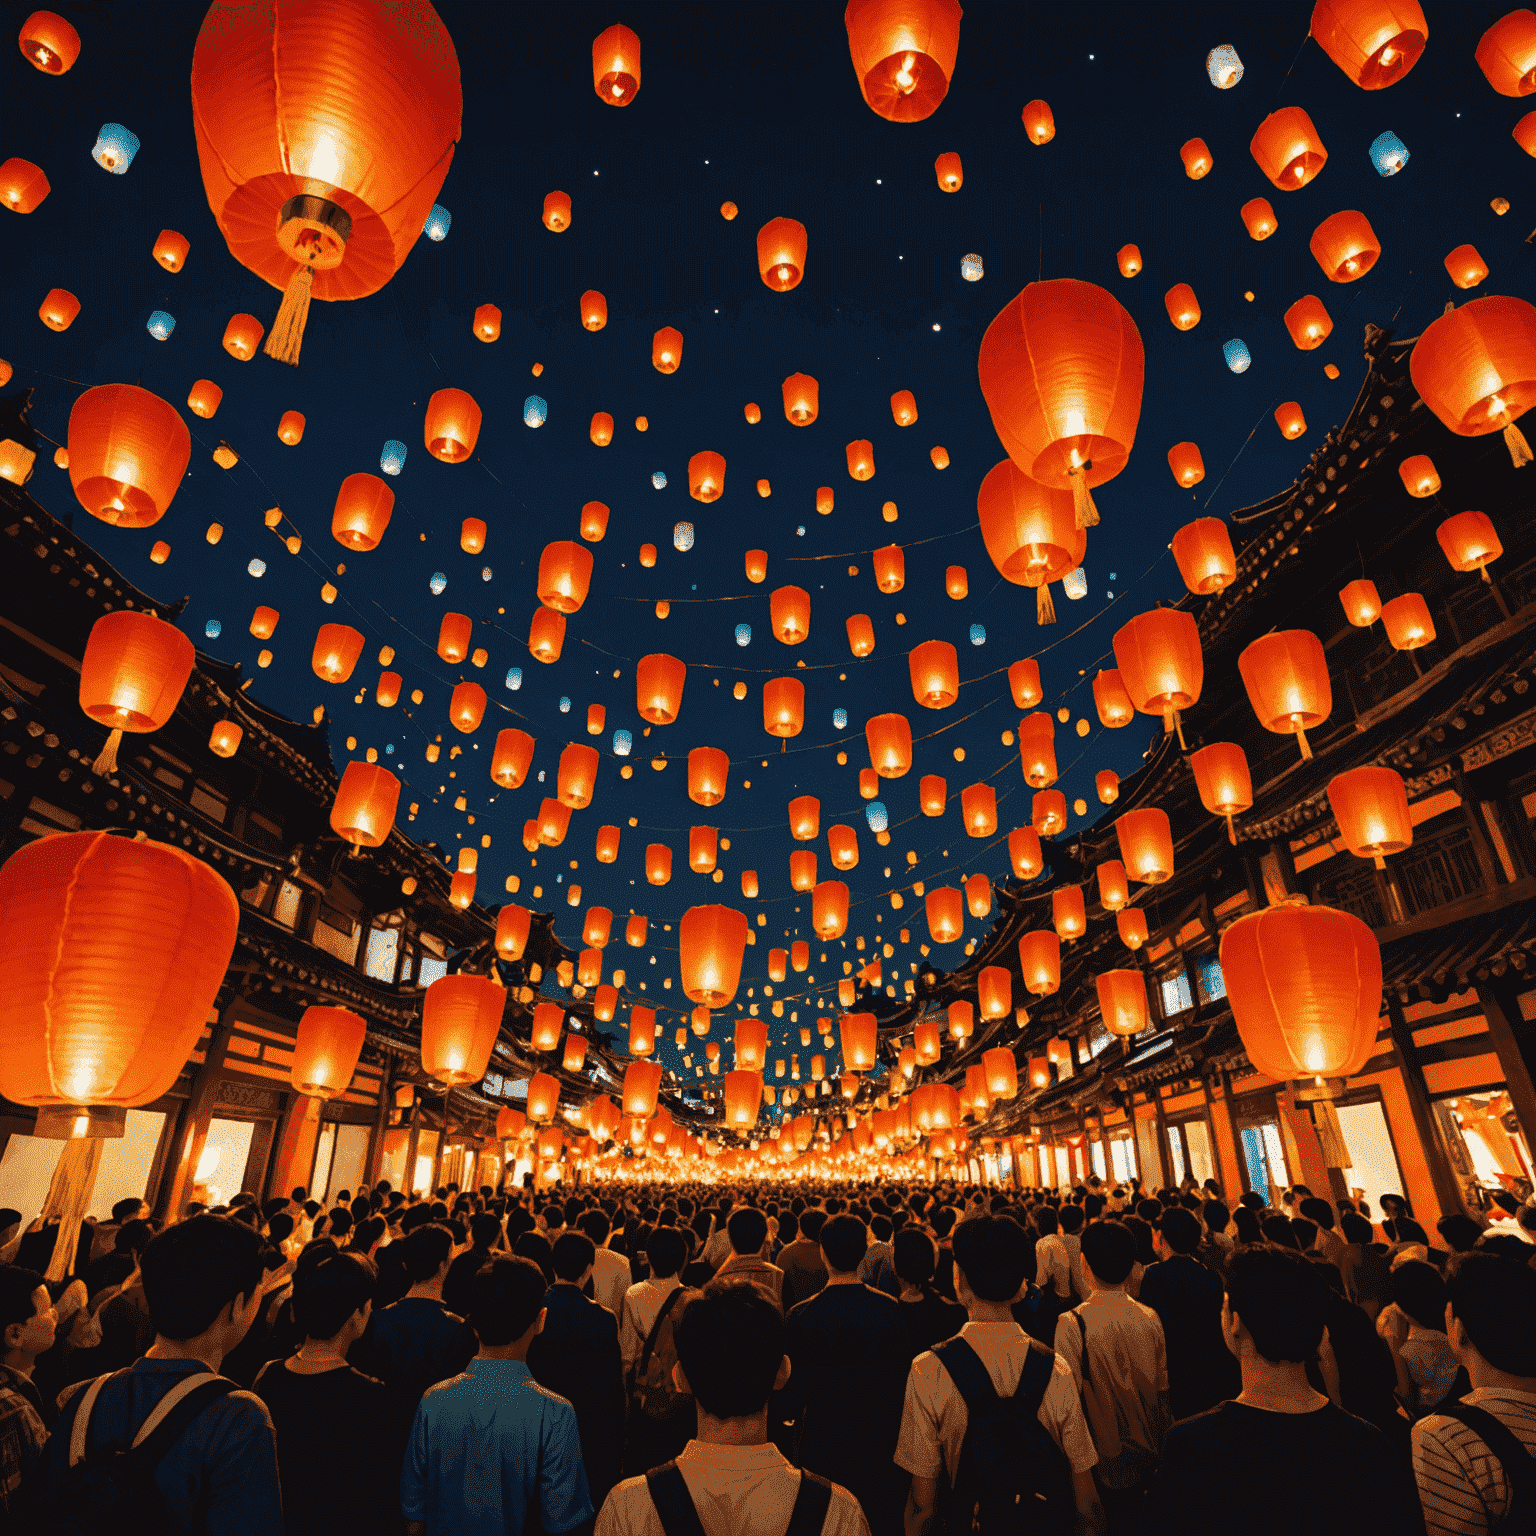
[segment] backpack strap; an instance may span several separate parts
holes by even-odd
[[[646,1338],[636,1374],[637,1380],[645,1376],[664,1321],[675,1304],[684,1293],[685,1288],[680,1284],[666,1299],[659,1310]]]
[[[800,1484],[784,1536],[820,1536],[830,1505],[832,1486],[828,1480],[807,1470],[802,1470]]]
[[[995,1402],[999,1399],[987,1368],[970,1344],[960,1334],[933,1347],[932,1352],[948,1374],[965,1402],[968,1415]]]
[[[1029,1351],[1014,1394],[1014,1403],[1037,1415],[1053,1376],[1055,1365],[1055,1353],[1031,1339]]]
[[[704,1536],[704,1531],[681,1471],[674,1460],[645,1473],[645,1479],[654,1507],[666,1536]]]
[[[1433,1411],[1463,1423],[1483,1440],[1503,1468],[1509,1492],[1508,1507],[1502,1524],[1509,1525],[1512,1513],[1518,1507],[1527,1510],[1536,1498],[1536,1458],[1504,1423],[1486,1409],[1463,1401],[1456,1401]]]
[[[1088,1342],[1085,1322],[1080,1310],[1074,1308],[1071,1314],[1074,1319],[1080,1338],[1080,1365],[1083,1387],[1091,1386]]]
[[[164,1395],[147,1417],[134,1438],[130,1451],[135,1461],[148,1468],[156,1466],[201,1412],[214,1401],[237,1389],[234,1382],[210,1372],[199,1372],[182,1379]],[[69,1466],[73,1468],[86,1459],[90,1419],[103,1387],[116,1377],[128,1377],[129,1371],[125,1370],[97,1377],[85,1391],[71,1427]]]
[[[101,1390],[107,1381],[118,1375],[126,1375],[125,1371],[104,1374],[94,1379],[86,1388],[76,1411],[71,1430],[69,1465],[72,1469],[85,1458],[89,1422]]]

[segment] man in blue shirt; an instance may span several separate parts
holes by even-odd
[[[250,1226],[203,1214],[169,1228],[151,1241],[141,1257],[140,1276],[156,1336],[150,1350],[127,1370],[105,1378],[90,1410],[85,1458],[107,1446],[128,1446],[162,1399],[193,1377],[216,1378],[224,1357],[239,1343],[262,1304],[262,1240]],[[159,1462],[153,1480],[163,1500],[168,1536],[269,1536],[284,1529],[273,1429],[265,1404],[251,1392],[235,1389],[205,1406]],[[61,1412],[46,1449],[42,1468],[44,1488],[55,1491],[67,1476],[75,1418],[90,1393],[90,1383],[81,1383],[61,1395]]]
[[[528,1528],[559,1536],[594,1519],[576,1416],[571,1403],[535,1383],[526,1362],[529,1346],[544,1324],[545,1281],[539,1267],[523,1257],[496,1257],[479,1270],[470,1286],[470,1322],[480,1346],[464,1373],[428,1389],[417,1408],[401,1478],[401,1507],[409,1536],[519,1536]]]

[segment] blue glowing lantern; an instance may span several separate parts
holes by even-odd
[[[1067,573],[1063,579],[1063,588],[1067,597],[1072,600],[1078,600],[1086,596],[1088,588],[1087,579],[1083,568],[1077,567]]]
[[[441,595],[447,584],[447,579],[445,573],[437,572],[432,575],[429,582],[429,586],[434,596]]]
[[[559,709],[561,713],[569,713],[571,708],[571,699],[567,696],[562,696],[559,701]]]
[[[1393,176],[1403,169],[1410,157],[1410,153],[1395,132],[1388,130],[1377,136],[1370,146],[1369,155],[1378,173],[1383,177]]]
[[[888,812],[884,804],[877,799],[868,803],[866,807],[866,818],[870,830],[875,833],[880,833],[886,831],[888,826]]]
[[[522,684],[522,670],[516,666],[508,669],[505,679],[505,687],[514,691],[521,689]]]
[[[265,561],[259,558],[252,558],[248,563],[247,571],[252,577],[259,578],[265,574],[267,566]]]
[[[548,408],[547,403],[543,398],[536,395],[531,395],[525,399],[523,410],[523,417],[526,427],[537,428],[543,425],[547,418]]]
[[[654,488],[659,489],[665,488],[668,482],[666,474],[659,470],[652,473],[651,480]]]
[[[176,326],[176,319],[166,311],[156,310],[151,313],[147,323],[147,329],[152,336],[163,341],[169,338]]]
[[[1223,343],[1223,354],[1230,370],[1235,373],[1244,373],[1251,365],[1252,359],[1248,348],[1241,339],[1234,338]]]
[[[107,122],[99,131],[97,140],[92,150],[92,157],[98,165],[114,174],[125,175],[140,147],[140,139],[123,125]]]
[[[1220,89],[1230,89],[1239,83],[1244,73],[1244,66],[1235,48],[1229,44],[1221,44],[1209,51],[1206,61],[1207,74],[1213,85]]]
[[[981,646],[985,644],[987,637],[985,627],[979,623],[973,623],[969,629],[969,638],[973,646]]]
[[[425,236],[435,242],[441,242],[448,234],[452,219],[451,212],[441,205],[434,204],[424,226]]]
[[[630,755],[633,737],[630,731],[623,729],[617,729],[613,735],[613,750],[616,756],[625,757]]]
[[[673,544],[675,549],[682,552],[690,551],[694,544],[695,534],[694,524],[684,521],[675,524],[673,532]]]
[[[734,635],[736,644],[741,647],[746,647],[750,645],[752,637],[751,625],[744,622],[735,626]]]
[[[386,440],[381,451],[380,466],[383,472],[395,477],[401,473],[407,456],[406,444],[398,440]]]
[[[221,635],[222,629],[221,621],[217,619],[208,619],[205,624],[205,637],[212,639],[217,639]]]
[[[846,709],[839,707],[834,710],[833,715],[833,724],[835,729],[842,730],[846,728],[848,718]]]

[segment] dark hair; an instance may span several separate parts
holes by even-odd
[[[829,1217],[825,1210],[818,1208],[812,1208],[803,1212],[799,1219],[799,1229],[802,1236],[813,1242],[818,1242],[822,1229]]]
[[[1128,1277],[1137,1260],[1137,1246],[1135,1234],[1121,1221],[1110,1220],[1095,1223],[1084,1232],[1081,1241],[1082,1260],[1100,1282],[1110,1286],[1122,1284]]]
[[[595,1245],[586,1234],[578,1230],[566,1230],[555,1240],[552,1252],[552,1262],[555,1274],[558,1279],[570,1282],[580,1282],[588,1269],[593,1266],[595,1257]]]
[[[711,1416],[723,1419],[747,1417],[765,1408],[785,1353],[785,1324],[781,1313],[762,1291],[745,1280],[720,1279],[707,1284],[701,1297],[685,1305],[674,1325],[674,1340],[680,1365],[698,1404]]]
[[[531,1230],[520,1233],[513,1246],[514,1254],[528,1259],[536,1265],[544,1275],[547,1284],[553,1284],[555,1277],[552,1246],[544,1233]]]
[[[473,1245],[477,1249],[488,1250],[493,1246],[500,1234],[501,1226],[499,1219],[491,1213],[482,1212],[471,1217],[470,1232]]]
[[[1158,1227],[1165,1244],[1177,1254],[1184,1255],[1193,1254],[1199,1246],[1202,1234],[1201,1223],[1191,1212],[1181,1207],[1169,1210],[1161,1217]]]
[[[377,1288],[378,1270],[371,1260],[357,1253],[341,1253],[327,1256],[306,1271],[302,1281],[295,1277],[292,1307],[294,1320],[307,1337],[319,1340],[334,1339],[351,1317],[374,1298]]]
[[[1467,1253],[1474,1248],[1482,1234],[1482,1229],[1475,1220],[1461,1212],[1441,1218],[1437,1223],[1437,1231],[1455,1253]]]
[[[387,1224],[382,1216],[372,1215],[355,1224],[348,1247],[350,1251],[366,1254],[368,1250],[380,1241],[387,1230]]]
[[[1328,1201],[1314,1196],[1302,1200],[1298,1208],[1300,1215],[1313,1223],[1319,1228],[1326,1231],[1332,1231],[1335,1225],[1333,1210]]]
[[[1023,1285],[1026,1273],[1028,1240],[1022,1228],[1012,1218],[988,1215],[972,1218],[955,1226],[952,1245],[955,1266],[963,1275],[969,1289],[978,1299],[993,1302],[1011,1302]]]
[[[405,1237],[402,1243],[402,1256],[406,1278],[413,1285],[430,1281],[438,1274],[453,1249],[453,1235],[445,1225],[429,1222],[418,1226]]]
[[[141,1198],[128,1198],[115,1202],[111,1211],[111,1220],[120,1225],[136,1218],[144,1202]]]
[[[1417,1243],[1429,1247],[1428,1236],[1421,1224],[1409,1216],[1400,1216],[1391,1223],[1393,1230],[1393,1241],[1398,1244],[1407,1243]]]
[[[1157,1262],[1157,1257],[1152,1224],[1138,1216],[1126,1214],[1118,1218],[1132,1234],[1136,1248],[1136,1260],[1145,1266]]]
[[[1229,1259],[1227,1269],[1227,1297],[1231,1311],[1241,1320],[1260,1356],[1271,1363],[1304,1363],[1311,1359],[1319,1347],[1325,1325],[1328,1302],[1327,1287],[1316,1268],[1294,1250],[1259,1245],[1238,1250]]]
[[[172,1226],[149,1242],[140,1258],[141,1278],[150,1315],[156,1334],[175,1341],[189,1340],[207,1331],[230,1302],[246,1300],[254,1294],[264,1277],[263,1241],[251,1228],[210,1215],[197,1216]]]
[[[468,1287],[468,1320],[482,1345],[493,1347],[506,1346],[523,1337],[533,1325],[543,1308],[546,1289],[545,1277],[537,1264],[525,1257],[497,1255],[484,1263],[472,1277]]]
[[[732,1212],[727,1223],[727,1232],[732,1250],[739,1255],[755,1255],[762,1247],[767,1237],[767,1219],[762,1212],[752,1207],[741,1207]]]
[[[600,1247],[608,1238],[612,1229],[609,1217],[600,1209],[591,1209],[583,1212],[577,1219],[577,1225],[591,1240],[595,1247]]]
[[[1262,1241],[1264,1235],[1258,1217],[1252,1207],[1241,1205],[1232,1213],[1237,1242],[1244,1245],[1254,1245]]]
[[[888,1215],[878,1213],[871,1216],[869,1224],[869,1229],[876,1242],[888,1242],[891,1238],[893,1231],[892,1221]]]
[[[1044,1205],[1034,1212],[1033,1218],[1036,1229],[1043,1236],[1053,1235],[1057,1232],[1059,1223],[1056,1211],[1050,1205]]]
[[[1135,1214],[1150,1223],[1155,1225],[1160,1219],[1164,1209],[1163,1201],[1151,1197],[1139,1199],[1136,1204]]]
[[[644,1251],[650,1266],[652,1279],[664,1279],[677,1275],[687,1260],[688,1246],[681,1230],[675,1227],[658,1227],[652,1233],[645,1244]]]
[[[1204,1203],[1201,1208],[1201,1214],[1207,1229],[1213,1234],[1223,1232],[1231,1220],[1231,1215],[1224,1203],[1219,1200],[1211,1200]]]
[[[778,1217],[779,1225],[777,1238],[781,1246],[786,1246],[797,1239],[799,1222],[798,1214],[792,1210],[781,1210]]]
[[[1239,1197],[1239,1205],[1254,1211],[1265,1209],[1267,1203],[1265,1197],[1257,1191],[1249,1190]]]
[[[1373,1239],[1372,1225],[1368,1219],[1351,1211],[1341,1213],[1340,1219],[1341,1233],[1348,1244],[1369,1245]]]
[[[1452,1316],[1460,1320],[1474,1348],[1493,1368],[1524,1378],[1536,1377],[1536,1332],[1529,1324],[1536,1311],[1536,1275],[1525,1260],[1511,1260],[1481,1249],[1452,1259],[1445,1287]]]
[[[114,1253],[124,1253],[141,1254],[147,1245],[154,1237],[154,1227],[150,1221],[138,1218],[122,1223],[114,1239]]]
[[[25,1324],[36,1315],[35,1294],[38,1288],[47,1288],[44,1276],[30,1269],[14,1265],[0,1266],[0,1348],[3,1348],[3,1334],[10,1326]]]
[[[1061,1232],[1068,1235],[1076,1234],[1084,1227],[1085,1215],[1082,1208],[1073,1204],[1067,1204],[1060,1209],[1058,1218]]]
[[[1306,1252],[1311,1249],[1319,1230],[1316,1223],[1305,1217],[1291,1217],[1291,1230],[1301,1251]]]
[[[822,1226],[819,1242],[828,1268],[839,1273],[850,1273],[858,1270],[867,1250],[867,1234],[863,1223],[855,1214],[835,1215]]]
[[[1270,1243],[1300,1252],[1300,1244],[1292,1228],[1291,1218],[1281,1215],[1273,1215],[1263,1219],[1260,1224],[1263,1237]]]
[[[1102,1197],[1096,1194],[1089,1194],[1083,1198],[1082,1207],[1086,1220],[1090,1223],[1098,1219],[1102,1214],[1105,1202]]]
[[[936,1246],[927,1233],[916,1227],[904,1227],[893,1239],[893,1265],[900,1279],[913,1286],[924,1287],[931,1282],[935,1274],[937,1253]]]
[[[346,1238],[353,1226],[353,1221],[349,1210],[339,1208],[332,1211],[329,1219],[330,1233],[339,1240]]]
[[[1438,1268],[1427,1261],[1411,1260],[1397,1264],[1390,1274],[1392,1300],[1412,1321],[1422,1327],[1443,1332],[1445,1327],[1445,1313],[1448,1297],[1447,1288]]]

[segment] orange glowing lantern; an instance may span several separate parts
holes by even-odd
[[[1067,825],[1067,809],[1064,793],[1055,789],[1037,791],[1031,799],[1031,824],[1038,835],[1054,837],[1065,830]]]
[[[1159,884],[1170,879],[1175,868],[1170,822],[1166,812],[1156,807],[1145,807],[1127,812],[1116,820],[1115,827],[1122,859],[1130,878],[1144,883]]]
[[[529,938],[532,915],[529,910],[514,904],[506,904],[499,913],[495,938],[495,946],[499,957],[513,963],[522,958]]]
[[[1056,889],[1052,894],[1053,925],[1058,936],[1069,942],[1081,937],[1086,931],[1086,915],[1082,887],[1075,885],[1067,885]]]
[[[592,62],[594,91],[607,104],[618,107],[627,106],[639,91],[641,80],[641,50],[639,37],[628,27],[616,24],[604,30],[594,41],[592,47]]]
[[[285,411],[280,419],[277,434],[284,445],[295,446],[302,440],[306,425],[306,418],[302,413],[293,410]]]
[[[24,57],[39,71],[56,76],[66,73],[78,59],[81,44],[78,32],[65,19],[50,11],[40,10],[31,14],[23,25],[17,39]]]
[[[1111,1034],[1130,1038],[1146,1029],[1150,1020],[1149,1008],[1144,975],[1139,969],[1119,969],[1102,972],[1096,976],[1095,982],[1103,1023]]]
[[[629,1052],[638,1057],[650,1056],[653,1052],[655,1040],[655,1009],[636,1006],[631,1012],[628,1039]],[[626,1071],[626,1102],[628,1095],[629,1075]],[[654,1109],[654,1095],[646,1114]],[[626,1110],[631,1114],[640,1111]],[[660,1068],[657,1064],[658,1081]]]
[[[1054,623],[1055,613],[1048,586],[1081,563],[1086,547],[1086,532],[1079,526],[1073,496],[1067,489],[1051,489],[1032,480],[1007,458],[994,466],[984,479],[977,498],[978,515],[989,558],[1007,581],[1036,589],[1037,623]]]
[[[1057,767],[1054,746],[1054,724],[1050,713],[1036,712],[1019,721],[1018,740],[1022,771],[1026,782],[1034,788],[1045,788],[1057,782]]]
[[[1315,178],[1327,160],[1327,152],[1308,114],[1301,107],[1286,107],[1272,113],[1262,121],[1251,142],[1251,152],[1260,169],[1275,187],[1284,191],[1298,190]]]
[[[917,1064],[921,1066],[933,1065],[940,1059],[940,1042],[937,1022],[932,1019],[925,1019],[918,1024],[914,1031],[914,1049]]]
[[[344,625],[329,623],[319,626],[312,655],[312,671],[324,681],[338,684],[348,681],[363,649],[364,637],[356,630]]]
[[[844,1067],[854,1071],[869,1071],[875,1067],[877,1059],[877,1021],[873,1013],[845,1013],[840,1020],[840,1034]]]
[[[545,546],[539,561],[536,592],[540,603],[563,614],[578,612],[588,595],[594,556],[582,544],[572,541],[558,541]]]
[[[710,827],[691,827],[689,835],[689,866],[696,873],[711,873],[715,869],[718,857],[718,829]]]
[[[958,51],[961,10],[958,0],[850,0],[844,15],[852,61],[864,100],[876,114],[891,122],[916,122],[931,116],[947,94]]]
[[[47,197],[51,189],[47,178],[41,168],[30,162],[17,158],[10,158],[0,165],[0,204],[10,211],[20,214],[30,214]]]
[[[466,518],[461,522],[460,547],[465,552],[475,554],[481,553],[484,549],[487,533],[487,525],[482,519]]]
[[[1180,528],[1174,535],[1171,546],[1178,568],[1188,590],[1198,595],[1205,595],[1222,590],[1236,579],[1236,559],[1226,525],[1218,518],[1201,518]]]
[[[583,744],[571,743],[562,752],[559,762],[557,781],[557,797],[560,803],[573,809],[582,809],[590,803],[600,760],[596,750]]]
[[[1424,50],[1429,28],[1417,0],[1316,0],[1311,21],[1311,35],[1339,68],[1362,89],[1379,90],[1394,84],[1413,68]]]
[[[482,1081],[499,1031],[505,1003],[505,990],[492,978],[461,973],[438,978],[427,989],[423,1004],[420,1037],[421,1062],[428,1076],[451,1087]]]
[[[636,687],[637,709],[641,716],[653,724],[670,724],[675,720],[680,709],[686,674],[686,665],[680,660],[663,652],[641,657],[636,669]]]
[[[797,678],[779,678],[770,680],[763,685],[763,715],[764,729],[770,734],[784,738],[798,735],[804,724],[805,697],[804,686]]]
[[[1292,339],[1299,350],[1316,350],[1333,330],[1333,322],[1321,300],[1312,295],[1306,295],[1290,306],[1285,312],[1283,320]]]
[[[957,1042],[962,1043],[974,1033],[974,1007],[968,1000],[957,1000],[949,1005],[947,1012],[947,1021],[951,1038]]]
[[[948,943],[957,941],[963,935],[964,921],[964,899],[961,890],[951,887],[937,887],[925,892],[925,913],[931,939],[935,943]]]
[[[817,881],[817,856],[812,850],[795,850],[789,856],[790,873],[792,888],[798,892],[813,891]]]
[[[1037,99],[1030,102],[1022,109],[1021,120],[1029,138],[1035,145],[1042,145],[1054,138],[1056,130],[1052,108],[1043,100]]]
[[[665,327],[656,331],[653,336],[652,365],[659,373],[670,374],[676,372],[680,366],[684,340],[681,332],[672,327]]]
[[[1008,670],[1009,685],[1014,704],[1020,708],[1027,708],[1040,702],[1043,696],[1038,665],[1037,661],[1025,659],[1013,663]]]
[[[920,808],[924,815],[932,817],[941,816],[944,812],[947,801],[947,783],[943,777],[935,775],[924,775],[919,784]]]
[[[472,622],[469,616],[448,611],[441,620],[437,648],[437,652],[441,659],[454,665],[461,664],[469,654]]]
[[[691,456],[688,464],[689,492],[692,498],[706,504],[713,502],[723,494],[726,469],[726,461],[722,455],[713,451],[702,451]]]
[[[797,286],[803,277],[808,239],[805,225],[786,217],[776,217],[761,227],[757,236],[757,256],[761,280],[775,292],[786,292]]]
[[[789,820],[792,837],[799,841],[808,841],[818,837],[820,802],[815,796],[800,796],[790,800],[788,808]]]
[[[1134,618],[1115,634],[1113,644],[1122,684],[1138,712],[1163,715],[1166,733],[1179,727],[1178,713],[1198,701],[1203,683],[1203,658],[1194,617],[1181,609],[1155,609]]]
[[[688,758],[688,792],[690,800],[707,807],[720,803],[726,795],[729,760],[726,753],[717,748],[701,747],[690,751]]]
[[[612,416],[606,412],[597,412],[592,415],[589,430],[589,437],[593,444],[600,447],[607,446],[613,441],[614,423]]]
[[[1255,240],[1265,240],[1278,229],[1278,220],[1271,205],[1267,199],[1260,197],[1245,203],[1240,210],[1240,215],[1249,234]]]
[[[297,1093],[323,1100],[334,1098],[348,1089],[354,1076],[366,1035],[366,1021],[355,1013],[340,1007],[311,1006],[306,1009],[298,1025],[290,1067],[290,1080]]]
[[[1183,332],[1193,329],[1201,320],[1201,310],[1191,285],[1181,282],[1169,289],[1165,295],[1165,307],[1172,323]]]
[[[1105,769],[1097,772],[1095,776],[1096,793],[1100,803],[1107,805],[1115,803],[1119,795],[1119,776],[1112,770]]]
[[[198,380],[193,385],[187,399],[188,408],[196,415],[204,419],[212,419],[221,402],[223,390],[210,380]]]
[[[987,1092],[995,1099],[1011,1099],[1016,1096],[1018,1089],[1017,1065],[1011,1049],[995,1047],[983,1053],[981,1065],[986,1077]]]
[[[150,527],[164,515],[177,491],[190,459],[190,433],[175,408],[150,392],[131,385],[105,385],[88,389],[75,400],[70,413],[68,432],[68,469],[71,485],[81,505],[95,517],[121,528]]]
[[[848,886],[842,881],[825,881],[816,883],[813,889],[812,924],[818,936],[824,939],[840,938],[846,929],[850,897]]]
[[[455,687],[450,703],[449,718],[454,727],[462,733],[469,734],[477,729],[482,720],[487,701],[485,690],[473,682],[461,682]]]
[[[538,839],[545,846],[560,846],[568,832],[571,812],[569,807],[562,805],[558,800],[545,797],[541,802],[537,819]]]
[[[979,783],[968,786],[962,791],[962,818],[968,835],[975,837],[988,837],[995,833],[997,826],[996,791],[990,784]]]
[[[770,596],[770,619],[772,631],[777,639],[786,644],[797,644],[808,638],[811,600],[808,592],[799,587],[787,586],[775,590]]]
[[[1477,286],[1487,278],[1489,269],[1473,245],[1464,244],[1449,252],[1444,263],[1456,287],[1463,289],[1469,289]]]
[[[1366,216],[1358,210],[1345,210],[1331,216],[1316,227],[1309,243],[1309,248],[1330,281],[1342,283],[1355,281],[1372,269],[1380,255],[1380,244]]]
[[[992,904],[992,885],[985,873],[977,872],[969,877],[965,883],[965,892],[968,910],[971,916],[978,919],[983,919],[990,915]]]
[[[904,716],[892,713],[872,716],[866,723],[865,732],[872,767],[880,778],[890,779],[902,777],[910,770],[912,759],[912,741],[909,723]]]
[[[875,647],[875,638],[871,620],[868,615],[859,614],[848,617],[845,624],[851,653],[858,658],[870,655]]]
[[[874,476],[875,470],[873,447],[869,440],[855,440],[846,445],[846,459],[849,475],[858,481],[866,481]]]
[[[532,1048],[541,1052],[553,1051],[559,1042],[564,1020],[564,1010],[559,1004],[551,1002],[540,1002],[534,1007],[530,1041]]]
[[[1139,247],[1133,244],[1127,244],[1118,251],[1116,258],[1118,268],[1122,276],[1129,278],[1139,274],[1143,267],[1143,260]]]
[[[782,384],[783,409],[787,420],[798,426],[808,425],[815,421],[819,410],[819,387],[817,379],[797,372],[787,377]]]
[[[1465,511],[1447,519],[1437,527],[1437,539],[1452,568],[1460,572],[1479,571],[1484,581],[1490,582],[1486,567],[1503,554],[1503,546],[1491,520],[1480,511]]]
[[[1441,488],[1441,479],[1429,455],[1417,454],[1404,459],[1399,466],[1399,474],[1410,496],[1421,499],[1436,495]]]
[[[346,766],[330,814],[330,827],[340,837],[356,846],[379,847],[386,841],[393,826],[401,788],[399,779],[380,765],[353,761]]]
[[[507,788],[517,788],[523,783],[530,766],[535,746],[535,739],[520,729],[508,728],[498,732],[489,773],[495,782]]]
[[[331,529],[333,538],[345,547],[358,552],[371,551],[378,546],[390,522],[395,498],[389,486],[377,476],[367,473],[355,473],[345,478],[338,492],[334,508]]]
[[[226,327],[222,341],[223,348],[237,360],[247,361],[254,357],[260,345],[265,329],[256,317],[242,312],[231,317]]]
[[[1213,156],[1203,139],[1197,137],[1189,140],[1181,147],[1179,153],[1187,176],[1191,179],[1201,179],[1208,174],[1213,164]]]
[[[559,1082],[553,1076],[540,1072],[533,1075],[528,1084],[527,1095],[527,1117],[533,1124],[547,1124],[555,1118],[559,1097]]]
[[[1300,404],[1294,401],[1282,403],[1274,412],[1275,421],[1286,440],[1294,440],[1305,433],[1307,424]]]
[[[872,554],[872,559],[877,585],[882,592],[893,593],[903,589],[905,577],[904,555],[900,545],[889,545],[875,550]]]
[[[1322,644],[1313,632],[1298,629],[1270,633],[1251,643],[1239,656],[1239,669],[1251,704],[1262,726],[1276,734],[1296,734],[1303,758],[1312,757],[1305,732],[1326,721],[1332,708],[1331,685]]]
[[[945,641],[933,640],[917,645],[909,655],[909,666],[913,696],[918,703],[931,709],[946,708],[957,700],[959,687],[957,651],[953,645]]]
[[[572,217],[572,205],[570,196],[562,191],[556,190],[546,194],[543,202],[541,218],[546,228],[553,232],[562,232],[569,227]]]
[[[1435,319],[1424,331],[1410,357],[1410,376],[1422,399],[1438,419],[1458,436],[1479,436],[1502,430],[1516,466],[1532,461],[1530,449],[1514,420],[1536,402],[1536,306],[1517,298],[1492,296],[1472,301]]]
[[[1227,820],[1230,842],[1236,843],[1232,817],[1251,809],[1253,802],[1251,774],[1243,747],[1234,743],[1214,743],[1195,752],[1190,760],[1201,802],[1206,810]]]
[[[715,1010],[730,1005],[738,986],[748,927],[745,914],[723,906],[697,906],[685,911],[679,926],[679,953],[683,992],[693,1002]]]
[[[1401,775],[1386,767],[1366,765],[1337,775],[1327,785],[1328,802],[1338,824],[1340,836],[1354,856],[1373,859],[1377,869],[1385,869],[1385,856],[1412,846],[1413,833],[1406,788]]]
[[[981,1018],[985,1021],[991,1021],[1007,1017],[1012,1011],[1011,973],[1004,967],[998,966],[983,967],[978,976],[978,1005]]]
[[[1406,593],[1383,603],[1381,616],[1388,639],[1393,648],[1402,651],[1418,649],[1432,642],[1436,637],[1436,631],[1425,599],[1418,593]]]
[[[1009,835],[1009,850],[1010,860],[1016,877],[1027,880],[1037,877],[1043,868],[1043,859],[1038,832],[1032,827],[1015,828]]]
[[[214,754],[224,758],[232,757],[236,753],[243,738],[243,727],[236,722],[225,719],[215,722],[210,735],[209,748]]]
[[[1168,452],[1168,462],[1174,477],[1180,486],[1187,489],[1205,478],[1205,469],[1199,448],[1195,443],[1186,441],[1174,445]]]
[[[1350,582],[1340,591],[1339,596],[1349,623],[1357,627],[1368,627],[1380,617],[1381,603],[1374,582],[1361,578]]]
[[[1106,911],[1118,911],[1129,903],[1128,879],[1124,865],[1118,860],[1107,860],[1096,866],[1096,873],[1100,902]]]
[[[766,1022],[757,1019],[741,1018],[736,1021],[734,1041],[735,1065],[740,1070],[762,1071],[766,1064],[768,1040]]]
[[[737,1069],[724,1074],[724,1117],[727,1128],[739,1131],[748,1130],[756,1123],[761,1105],[763,1089],[762,1075],[759,1071]]]
[[[1060,938],[1057,932],[1050,930],[1031,930],[1022,936],[1017,946],[1022,974],[1026,990],[1035,996],[1043,996],[1056,992],[1060,985]]]

